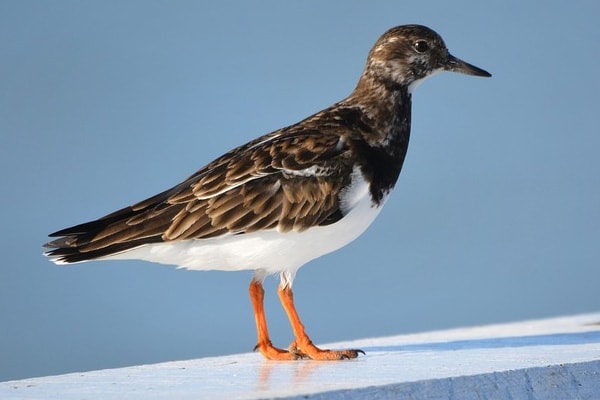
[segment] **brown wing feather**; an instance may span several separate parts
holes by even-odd
[[[342,181],[319,177],[300,179],[296,177],[289,178],[273,176],[269,179],[263,178],[248,182],[236,188],[209,199],[200,200],[193,209],[182,209],[175,217],[163,237],[164,240],[200,239],[212,236],[213,231],[236,233],[246,233],[269,227],[274,227],[283,232],[292,231],[302,231],[319,224],[339,210],[339,194],[343,186]],[[246,194],[253,200],[247,201]]]

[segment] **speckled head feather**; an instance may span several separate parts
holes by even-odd
[[[438,72],[445,71],[459,72],[472,75],[490,77],[489,73],[454,57],[449,52],[442,38],[434,31],[424,26],[418,25],[406,25],[392,28],[383,34],[377,41],[369,53],[364,73],[359,85],[364,83],[367,89],[374,82],[379,82],[392,90],[396,89],[409,88],[417,82]]]

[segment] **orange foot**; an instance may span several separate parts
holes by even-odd
[[[270,341],[266,342],[260,342],[255,346],[254,351],[259,350],[262,355],[267,359],[280,361],[295,360],[302,358],[302,356],[295,352],[283,350],[272,345]]]
[[[249,289],[250,296],[253,306],[258,338],[258,342],[254,350],[259,350],[264,357],[270,360],[295,360],[305,358],[309,358],[313,360],[340,360],[357,358],[359,353],[365,354],[364,351],[356,349],[340,350],[338,351],[321,349],[315,346],[307,335],[296,311],[293,300],[293,295],[291,289],[288,285],[284,286],[280,285],[278,292],[281,302],[288,316],[296,339],[289,347],[287,351],[273,346],[269,338],[268,330],[263,306],[264,298],[264,290],[261,281],[256,280],[252,280]]]
[[[297,355],[300,358],[309,358],[313,360],[323,361],[332,360],[340,360],[357,358],[359,353],[364,354],[366,353],[359,349],[332,350],[326,349],[321,349],[316,346],[310,341],[306,342],[299,346],[295,340],[289,347],[289,353]]]

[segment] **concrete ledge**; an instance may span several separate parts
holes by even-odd
[[[152,399],[249,399],[272,398],[349,399],[355,398],[462,399],[521,399],[596,399],[600,398],[600,313],[576,316],[369,339],[333,344],[329,346],[361,348],[368,354],[356,360],[340,362],[323,362],[303,361],[279,363],[264,361],[259,354],[250,353],[227,356],[19,380],[0,383],[0,399],[80,399],[87,398]]]
[[[479,375],[454,377],[355,389],[340,390],[310,395],[287,397],[287,399],[311,399],[315,400],[324,399],[330,400],[337,399],[420,399],[435,400],[458,399],[462,400],[489,399],[554,399],[558,400],[575,399],[600,399],[600,360],[581,363],[513,370]]]

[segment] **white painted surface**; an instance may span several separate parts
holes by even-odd
[[[377,338],[340,343],[331,346],[360,348],[366,351],[366,355],[354,360],[338,362],[315,362],[306,360],[291,362],[271,362],[263,360],[258,353],[253,353],[88,372],[4,382],[0,382],[0,399],[90,399],[109,398],[132,399],[247,399],[306,396],[313,398],[361,398],[368,397],[391,398],[438,398],[459,399],[482,398],[540,398],[560,399],[565,398],[600,399],[600,313],[577,316]]]

